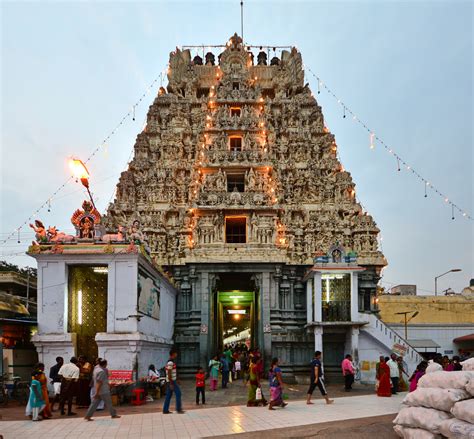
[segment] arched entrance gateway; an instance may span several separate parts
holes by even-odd
[[[377,245],[378,228],[371,216],[363,212],[355,197],[355,184],[337,159],[335,138],[324,125],[322,112],[304,79],[301,54],[294,47],[283,50],[270,59],[265,47],[257,55],[235,34],[220,53],[193,56],[191,49],[178,49],[170,54],[167,88],[161,88],[149,110],[145,129],[137,136],[134,158],[117,185],[116,198],[109,207],[105,223],[110,231],[133,223],[146,237],[153,259],[172,276],[178,289],[174,339],[180,351],[180,368],[190,373],[207,364],[210,356],[228,342],[241,341],[261,349],[268,364],[272,356],[278,356],[287,372],[305,371],[315,347],[326,343],[329,357],[336,363],[342,351],[357,350],[358,312],[371,311],[380,271],[386,262]],[[359,271],[349,270],[349,277],[329,279],[330,274],[323,271],[314,278],[307,275],[319,255],[329,255],[336,264],[349,264],[344,258],[351,252],[356,253]],[[315,325],[315,320],[321,313],[308,314],[322,298],[325,303],[321,311],[327,319],[342,319],[343,324],[333,321],[329,324]],[[314,293],[316,283],[329,289],[323,298]]]

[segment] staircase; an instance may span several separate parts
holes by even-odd
[[[359,321],[366,321],[368,325],[362,326],[361,331],[368,334],[380,343],[385,346],[388,351],[391,351],[394,344],[396,343],[406,347],[406,353],[403,358],[408,368],[409,373],[416,369],[416,366],[425,359],[402,337],[395,331],[382,322],[376,315],[360,313],[359,316]]]

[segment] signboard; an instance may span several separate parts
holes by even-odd
[[[137,287],[138,297],[138,312],[159,320],[160,318],[160,289],[159,280],[154,278],[141,268],[139,268],[138,275],[138,283]]]
[[[109,370],[109,382],[112,384],[116,384],[133,381],[132,378],[132,370]]]
[[[404,357],[407,351],[407,347],[398,343],[395,343],[392,348],[392,352],[398,355]]]

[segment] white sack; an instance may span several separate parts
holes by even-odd
[[[470,423],[453,418],[449,420],[443,421],[440,425],[440,431],[444,436],[448,438],[461,439],[474,439],[474,425]]]
[[[433,408],[439,410],[449,412],[457,402],[470,398],[471,396],[467,391],[460,389],[450,389],[428,388],[417,388],[416,390],[407,394],[402,403],[409,405],[409,406]]]
[[[462,370],[465,371],[474,371],[474,358],[470,358],[460,363],[462,366]]]
[[[425,388],[433,388],[456,389],[465,389],[472,376],[474,378],[474,372],[468,371],[453,371],[449,372],[443,371],[439,371],[428,374],[423,375],[418,382],[418,387]]]
[[[400,425],[395,425],[394,430],[400,438],[409,439],[440,439],[442,435],[435,434],[429,431],[423,429],[415,428],[404,427]]]
[[[410,407],[406,408],[402,408],[393,422],[394,424],[398,424],[409,427],[425,429],[435,433],[439,433],[439,427],[442,421],[449,419],[453,416],[448,413],[431,408],[419,407]]]
[[[466,391],[472,395],[473,397],[474,395],[474,376],[466,386]]]
[[[474,399],[470,399],[465,401],[457,402],[451,410],[451,412],[457,419],[465,421],[474,424]]]
[[[444,370],[443,369],[443,368],[440,364],[433,361],[434,360],[429,360],[428,363],[428,365],[425,371],[426,374],[435,372]]]

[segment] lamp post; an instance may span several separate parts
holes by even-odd
[[[457,268],[456,269],[452,269],[440,275],[435,277],[435,296],[437,296],[437,282],[438,278],[439,278],[449,273],[454,272],[458,272],[462,271],[461,269]]]
[[[89,188],[89,180],[90,174],[82,160],[75,158],[71,158],[69,161],[69,165],[74,177],[80,180],[82,184],[86,189],[87,191],[94,209],[96,208],[92,195]]]
[[[404,312],[400,312],[394,313],[400,315],[404,315],[404,320],[405,336],[405,340],[408,341],[407,330],[407,325],[408,321],[412,319],[418,315],[420,313],[417,311],[408,311]],[[411,319],[407,319],[407,315],[411,313],[413,313],[413,315],[409,318]]]

